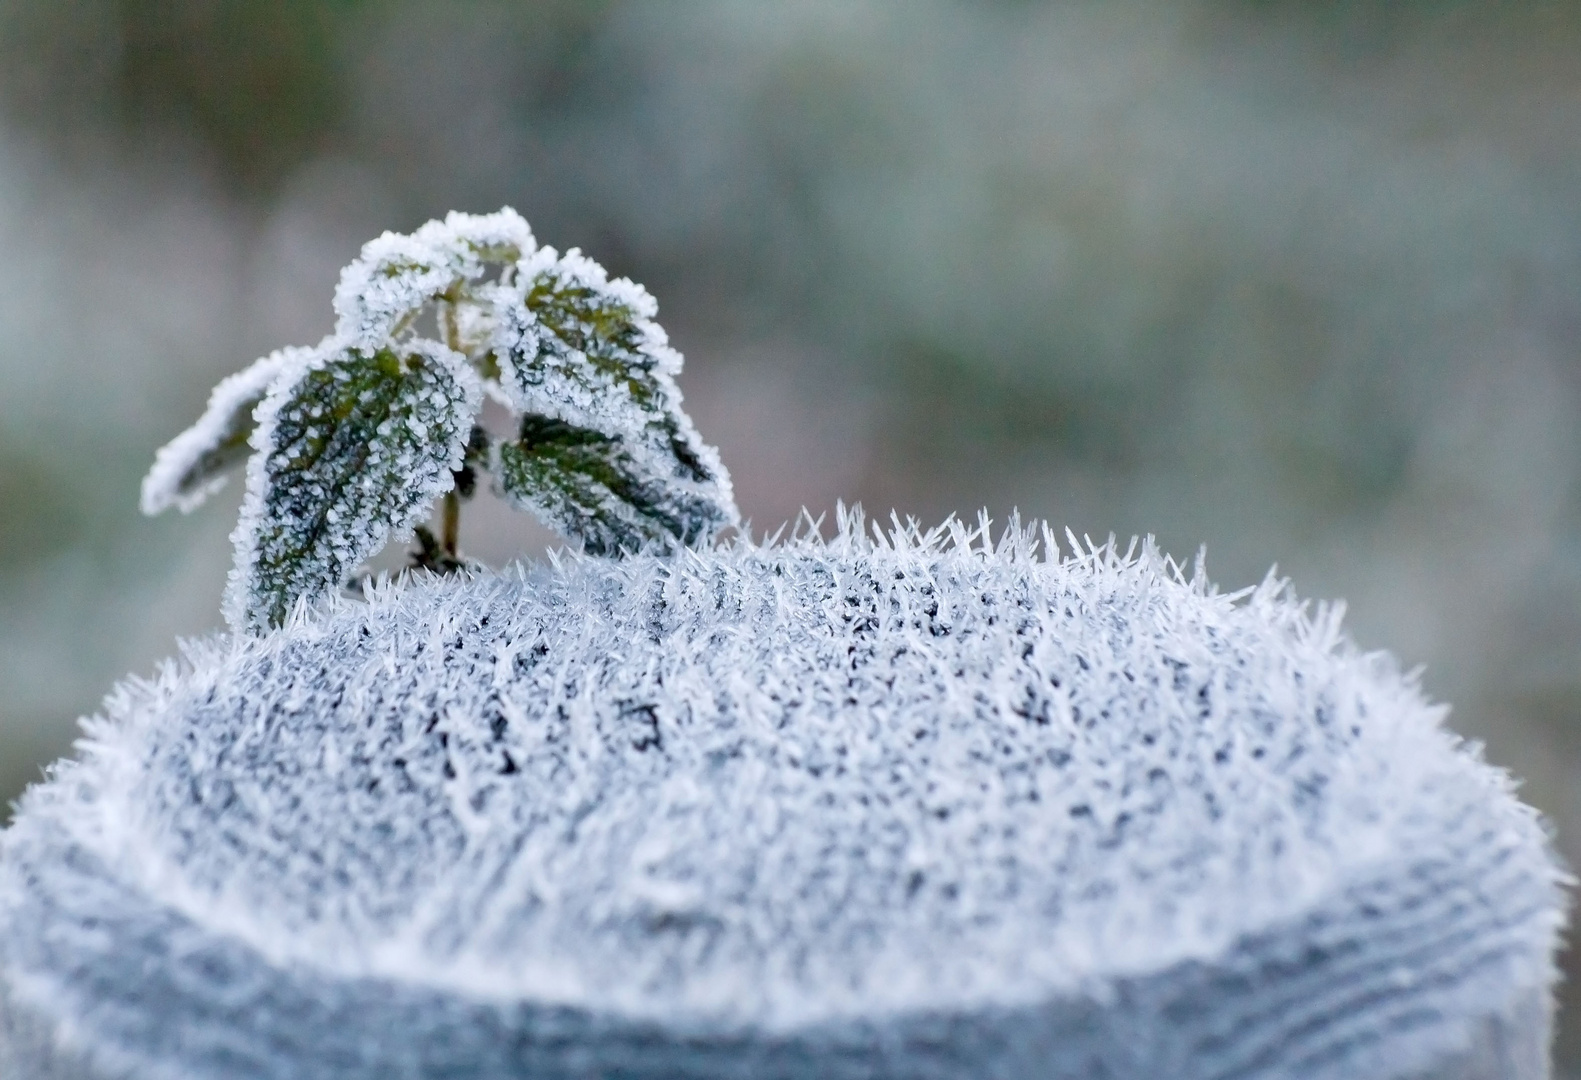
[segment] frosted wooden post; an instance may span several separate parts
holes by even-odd
[[[1526,1080],[1545,1076],[1561,880],[1537,820],[1499,774],[1446,734],[1410,679],[1345,644],[1331,611],[1309,617],[1274,583],[1232,602],[1147,550],[1130,560],[1107,550],[1043,562],[1020,533],[994,547],[961,527],[865,540],[857,519],[835,540],[606,561],[576,558],[529,573],[412,587],[301,616],[276,633],[204,642],[152,684],[124,685],[94,724],[85,754],[28,795],[0,850],[0,1076],[29,1078],[772,1077],[1284,1078]]]

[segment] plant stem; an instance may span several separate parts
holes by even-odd
[[[458,546],[460,503],[460,496],[455,490],[451,490],[443,498],[442,525],[442,545],[445,555],[452,559],[458,558]]]
[[[453,487],[443,498],[441,546],[445,557],[453,564],[458,563],[459,523],[461,494]],[[456,317],[456,296],[452,293],[446,293],[445,301],[439,305],[439,312],[447,344],[452,350],[461,351],[460,333]]]

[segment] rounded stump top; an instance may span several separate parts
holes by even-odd
[[[1029,534],[994,545],[959,528],[865,540],[858,526],[836,539],[609,561],[571,557],[521,572],[385,587],[262,636],[204,640],[151,682],[124,684],[89,727],[83,754],[29,793],[0,845],[0,1058],[44,1076],[669,1076],[1404,1077],[1477,1065],[1479,1048],[1502,1040],[1497,1075],[1540,1076],[1561,907],[1558,871],[1539,823],[1502,776],[1441,728],[1442,715],[1388,659],[1349,646],[1332,608],[1310,613],[1277,582],[1228,598],[1155,553],[1089,549],[1063,561],[1037,559]]]

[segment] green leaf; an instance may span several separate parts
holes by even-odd
[[[495,474],[502,493],[597,554],[633,550],[655,543],[702,544],[738,520],[728,477],[713,448],[703,443],[683,410],[674,378],[682,362],[653,318],[657,306],[646,291],[624,279],[610,281],[601,267],[574,250],[561,257],[546,247],[518,265],[514,288],[496,291],[496,350],[500,385],[512,409],[522,416],[519,437],[500,446]]]
[[[690,544],[704,541],[717,531],[718,509],[712,498],[645,476],[618,439],[548,417],[527,415],[522,421],[518,439],[500,445],[495,475],[510,500],[531,509],[563,533],[579,540],[590,554],[611,555],[677,540]]]
[[[151,516],[174,506],[188,513],[224,483],[224,473],[245,459],[250,452],[249,438],[255,426],[254,413],[273,384],[291,369],[307,362],[313,351],[296,347],[276,351],[217,384],[202,417],[192,426],[161,449],[141,488],[141,510]]]
[[[282,624],[299,600],[314,600],[338,588],[357,565],[383,547],[392,534],[407,533],[437,497],[452,488],[454,470],[460,467],[481,399],[481,385],[463,358],[435,342],[416,341],[375,351],[333,344],[294,379],[274,390],[261,406],[242,517],[233,538],[237,554],[227,606],[233,626],[254,631]]]

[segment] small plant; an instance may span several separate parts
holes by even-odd
[[[536,246],[529,224],[508,207],[492,215],[451,214],[408,235],[383,234],[343,271],[335,296],[336,330],[315,347],[280,349],[217,385],[200,420],[162,449],[142,486],[142,511],[192,510],[223,483],[226,471],[247,460],[247,490],[232,541],[236,552],[224,609],[233,629],[256,632],[280,625],[295,606],[331,593],[393,537],[418,536],[413,565],[444,572],[464,566],[458,543],[460,505],[486,473],[505,500],[536,515],[590,553],[611,555],[656,546],[704,544],[739,520],[727,472],[684,414],[674,379],[683,362],[654,318],[658,305],[639,284],[615,278],[578,251]],[[506,406],[519,423],[511,437],[497,438],[477,423],[485,394]],[[442,498],[440,538],[418,524]]]

